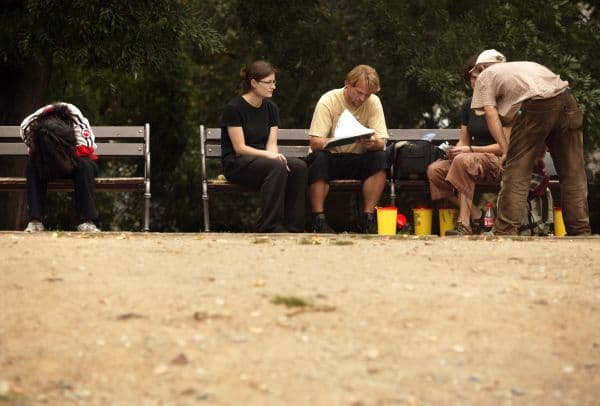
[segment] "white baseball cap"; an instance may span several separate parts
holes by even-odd
[[[506,62],[506,57],[501,53],[494,49],[488,49],[480,53],[476,61],[474,66],[470,72],[474,70],[477,65],[485,63],[502,63]]]

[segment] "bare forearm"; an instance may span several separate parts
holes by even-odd
[[[496,141],[499,145],[503,153],[507,152],[508,146],[508,140],[503,131],[502,122],[501,124],[500,118],[496,109],[494,106],[484,106],[486,121],[489,130],[492,136]]]
[[[494,143],[496,144],[492,144],[484,146],[470,146],[471,151],[477,153],[490,153],[499,156],[503,155],[502,154],[502,149],[498,143]]]
[[[236,154],[241,155],[257,156],[262,157],[267,157],[267,158],[271,157],[272,153],[277,153],[277,151],[263,150],[252,147],[245,145],[242,146],[235,149]]]
[[[277,143],[276,142],[274,143],[268,143],[266,146],[266,150],[271,152],[278,153],[279,151]]]
[[[372,137],[367,140],[360,140],[358,141],[363,147],[366,151],[374,151],[383,150],[385,146],[385,139],[373,137]]]
[[[315,152],[323,150],[325,145],[329,139],[325,137],[311,136],[309,141],[310,147],[313,152]]]

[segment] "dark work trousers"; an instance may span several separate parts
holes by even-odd
[[[561,194],[561,202],[567,235],[591,235],[587,197],[588,192],[584,164],[582,123],[583,117],[581,109],[568,90],[557,96],[547,99],[532,99],[524,101],[515,122],[510,138],[502,184],[498,199],[497,217],[494,227],[495,234],[516,234],[526,211],[527,199],[532,171],[537,158],[541,156],[546,145],[548,147],[557,171]]]
[[[74,186],[74,199],[76,212],[81,223],[86,222],[98,222],[98,215],[94,200],[95,184],[95,180],[98,170],[96,163],[92,160],[86,157],[80,157],[80,162],[79,166],[75,168],[71,174],[67,174],[62,178],[72,178]],[[47,181],[39,177],[31,162],[28,162],[26,173],[27,179],[27,190],[28,212],[29,220],[36,220],[43,221],[45,210],[45,204],[47,192]]]
[[[261,212],[256,224],[256,232],[303,232],[305,225],[305,212],[307,180],[307,167],[303,160],[292,158],[288,158],[289,173],[284,163],[278,160],[253,156],[244,155],[235,157],[235,161],[229,161],[224,170],[224,174],[230,182],[261,191],[262,203]]]

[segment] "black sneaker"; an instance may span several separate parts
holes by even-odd
[[[358,227],[360,233],[367,234],[377,234],[377,222],[374,213],[362,213],[359,220]]]
[[[335,232],[329,225],[324,214],[319,214],[314,217],[313,224],[313,232],[315,233],[319,233],[330,234],[335,233]]]

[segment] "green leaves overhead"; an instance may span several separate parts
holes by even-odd
[[[19,6],[7,7],[0,17],[5,41],[0,42],[0,58],[15,64],[21,63],[30,57],[42,55],[96,69],[109,68],[131,72],[135,72],[148,65],[157,67],[174,57],[177,53],[189,48],[208,54],[222,51],[221,38],[209,24],[201,8],[191,2],[175,1],[144,1],[124,2],[115,0],[103,1],[70,1],[51,0],[19,2]]]

